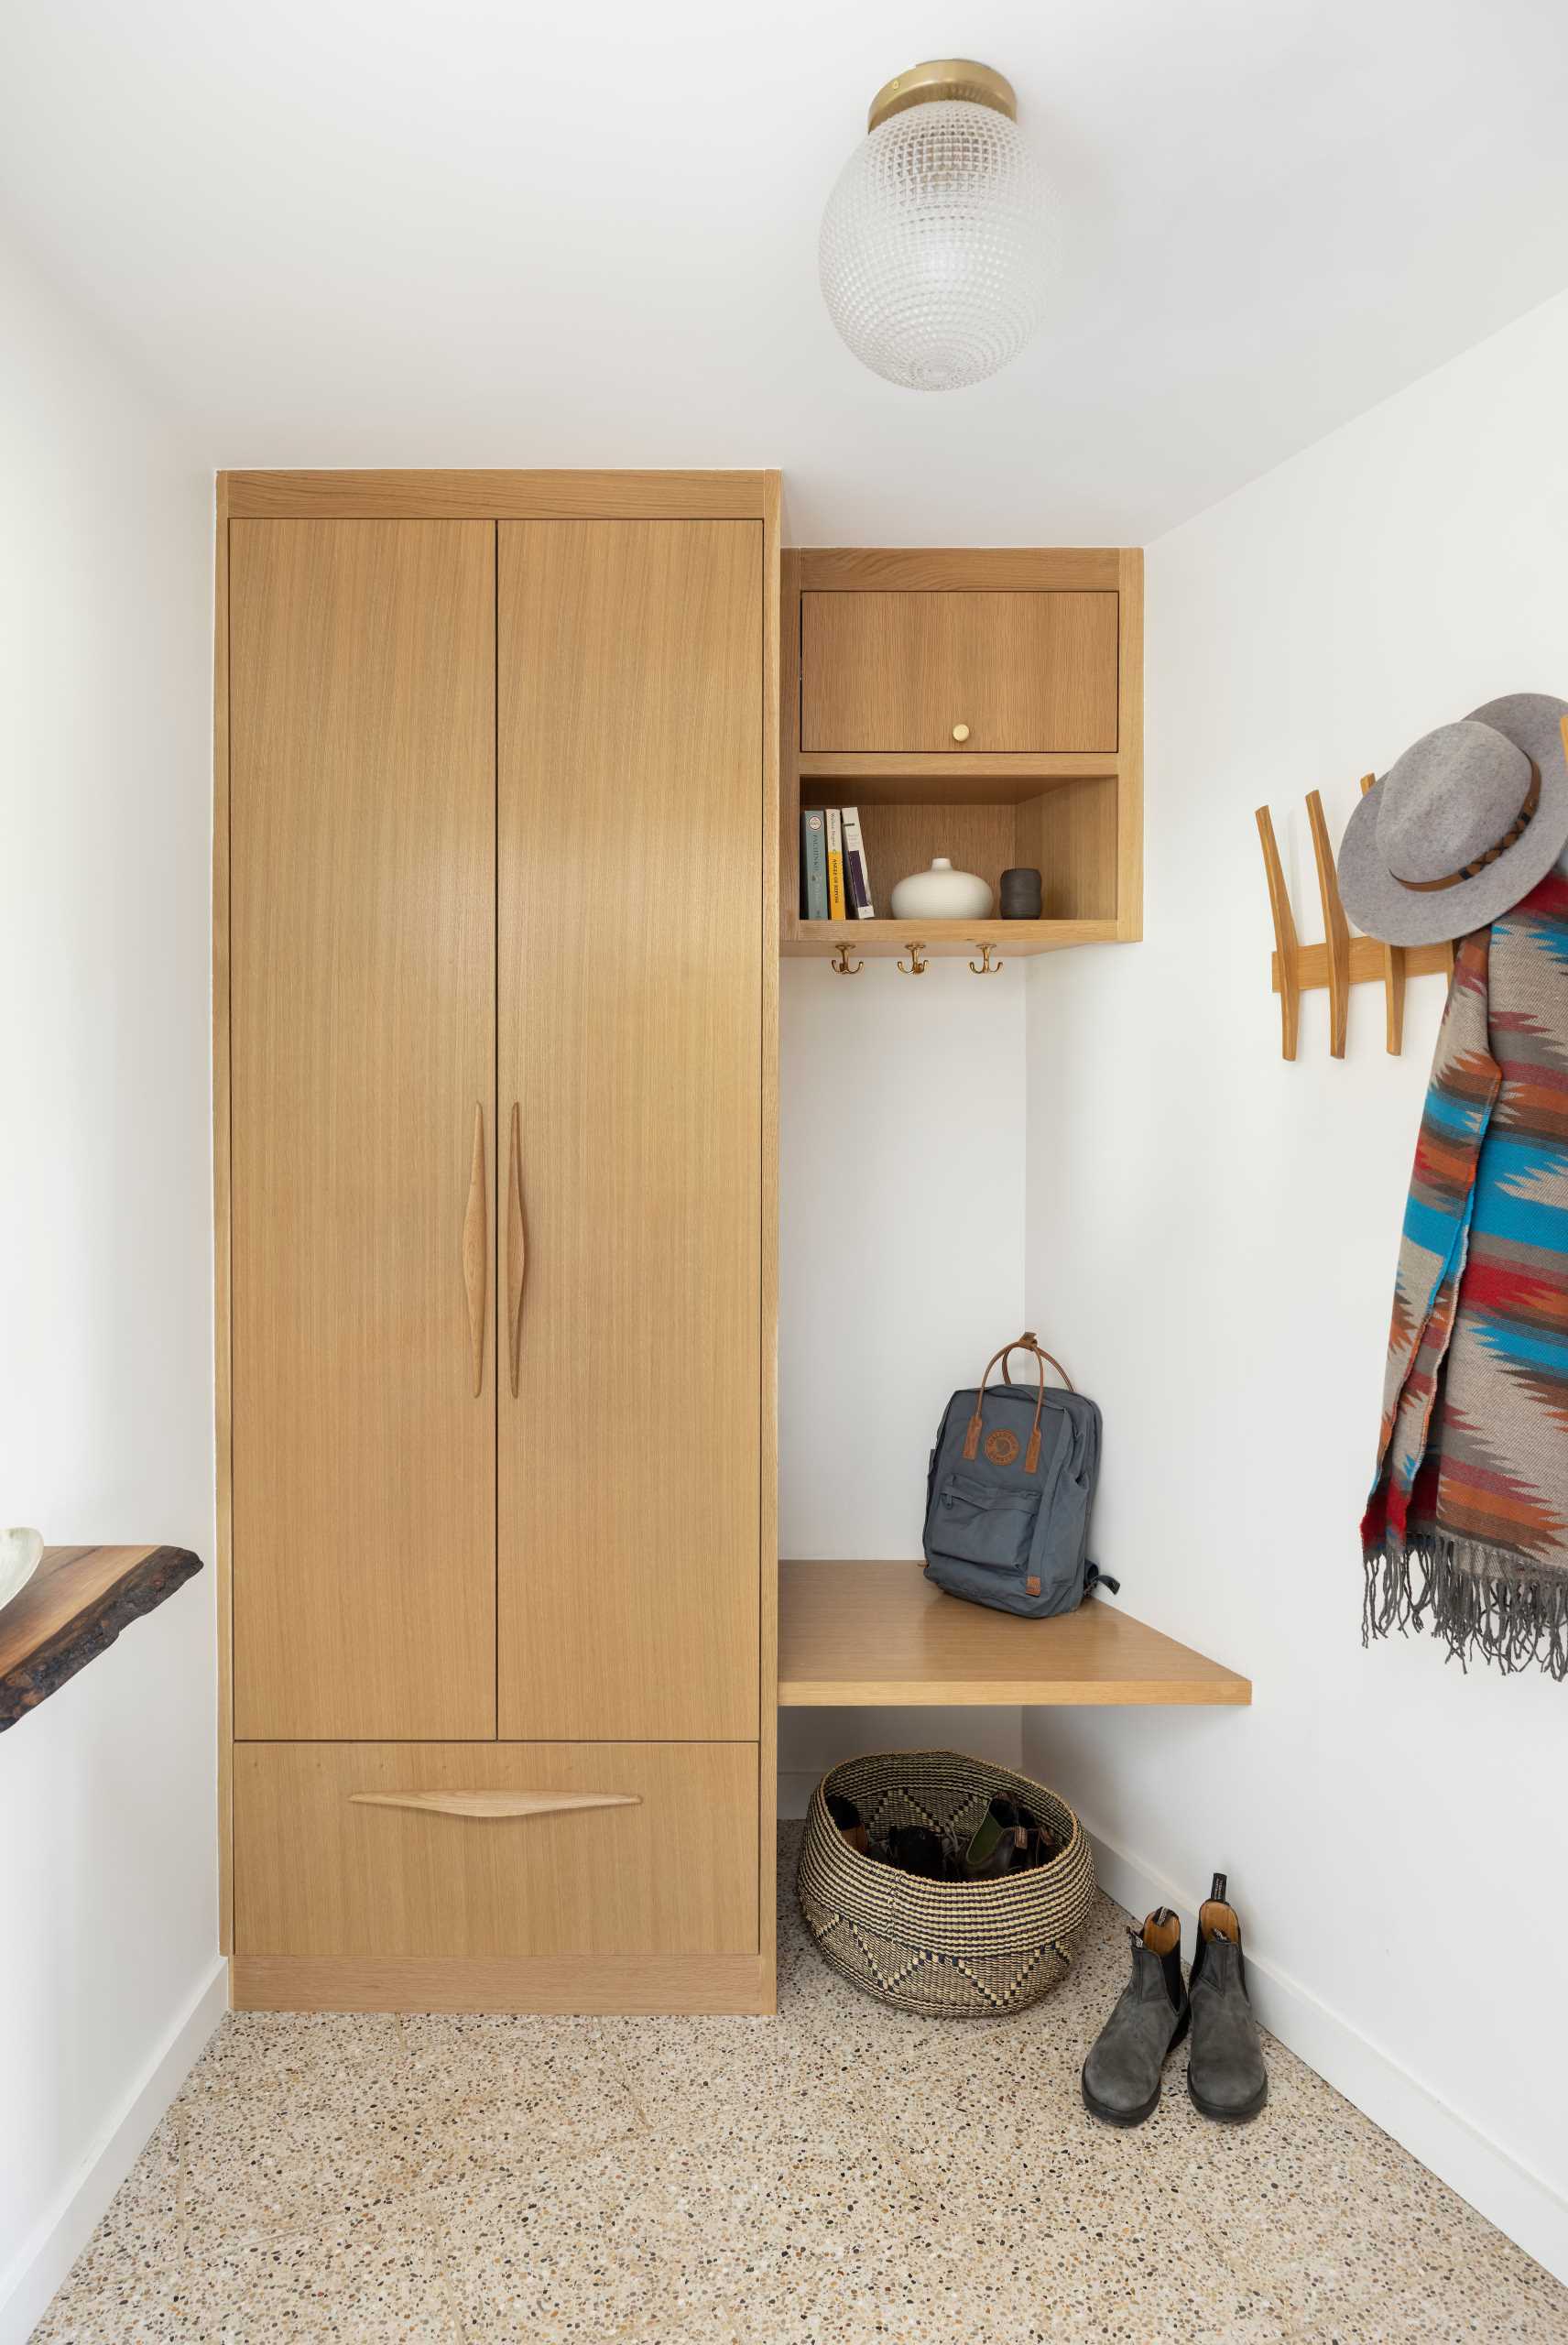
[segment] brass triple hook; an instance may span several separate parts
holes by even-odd
[[[909,960],[899,959],[896,965],[900,972],[916,976],[924,975],[930,965],[923,940],[909,940],[908,946]],[[850,961],[847,941],[840,941],[830,965],[836,974],[850,976],[861,973],[865,965],[864,959]],[[993,944],[987,942],[979,943],[980,960],[967,963],[971,971],[980,976],[999,974],[1006,965],[1000,959],[992,961]]]

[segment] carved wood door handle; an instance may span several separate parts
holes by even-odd
[[[483,1107],[476,1103],[471,1164],[471,1178],[463,1228],[463,1269],[469,1312],[474,1394],[477,1398],[483,1390],[487,1273],[487,1219],[485,1166]]]
[[[509,1363],[510,1389],[514,1399],[518,1395],[522,1303],[527,1264],[527,1250],[521,1192],[520,1136],[520,1106],[514,1101],[511,1118],[507,1216],[507,1269]]]

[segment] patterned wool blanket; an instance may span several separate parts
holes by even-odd
[[[1366,1577],[1363,1639],[1431,1622],[1460,1661],[1477,1652],[1509,1671],[1537,1662],[1559,1680],[1568,1674],[1568,880],[1556,869],[1505,918],[1463,941],[1438,1040],[1416,1152],[1396,1282],[1377,1471],[1362,1529]]]

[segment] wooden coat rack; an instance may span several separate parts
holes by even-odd
[[[1280,998],[1282,1057],[1289,1062],[1297,1058],[1300,994],[1326,987],[1330,997],[1330,1054],[1336,1059],[1345,1056],[1349,990],[1356,984],[1379,982],[1384,987],[1387,1053],[1400,1055],[1406,978],[1430,973],[1452,974],[1455,948],[1448,943],[1401,948],[1351,932],[1339,894],[1334,858],[1319,791],[1314,790],[1305,798],[1325,931],[1323,944],[1300,945],[1269,807],[1256,809],[1275,935],[1271,986]],[[1363,796],[1373,786],[1375,776],[1367,773],[1360,780]]]

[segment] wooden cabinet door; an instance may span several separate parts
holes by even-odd
[[[494,525],[484,521],[248,519],[231,524],[231,931],[234,1663],[236,1734],[252,1739],[485,1738],[495,1734]]]
[[[802,596],[802,748],[808,751],[954,753],[1110,751],[1117,747],[1117,595],[1110,593],[1014,593],[814,592]]]
[[[503,1360],[498,1454],[499,1731],[504,1739],[756,1739],[758,1729],[762,900],[762,526],[746,521],[556,521],[500,524],[498,605],[499,1098],[504,1137],[503,1271],[517,1353]]]

